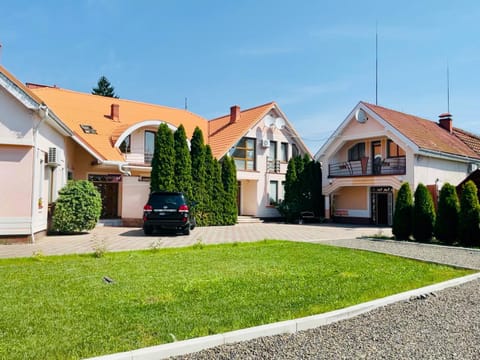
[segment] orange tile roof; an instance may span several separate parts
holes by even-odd
[[[230,123],[230,114],[225,116],[210,120],[209,125],[209,143],[211,146],[214,157],[219,158],[226,154],[245,134],[273,108],[277,105],[274,101],[269,103],[245,110],[240,112],[240,118],[234,123]]]
[[[101,156],[101,160],[124,161],[124,157],[118,149],[113,146],[116,140],[129,127],[143,121],[152,120],[164,121],[177,127],[182,123],[186,129],[187,137],[191,137],[196,126],[200,128],[204,134],[208,134],[208,121],[204,118],[185,110],[121,99],[111,98],[52,87],[38,87],[30,90],[46,103],[69,128],[87,145]],[[110,118],[112,104],[119,104],[119,120],[115,121]],[[90,125],[96,130],[97,134],[85,134],[79,125]]]
[[[21,82],[2,66],[0,64],[0,73],[2,73],[11,81],[23,91],[29,95],[33,100],[40,104],[42,103],[42,99],[41,99],[35,94],[25,85]]]
[[[453,127],[453,133],[472,149],[472,150],[476,152],[479,157],[480,155],[480,136],[471,133],[461,129]]]
[[[476,158],[480,158],[480,154],[476,152],[457,136],[455,132],[451,134],[446,130],[441,127],[438,123],[415,116],[389,109],[380,106],[362,102],[366,106],[374,112],[422,149],[441,152],[449,154]]]

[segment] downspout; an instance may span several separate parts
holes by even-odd
[[[35,195],[36,180],[37,170],[38,150],[37,145],[38,131],[43,122],[47,119],[49,114],[49,110],[47,106],[43,103],[39,105],[38,110],[36,110],[40,118],[40,120],[37,125],[33,127],[33,147],[34,151],[33,158],[33,164],[32,169],[33,173],[31,201],[31,217],[30,230],[31,242],[35,244],[34,225],[34,219],[38,204],[38,199],[36,202]]]
[[[112,161],[107,160],[103,161],[100,161],[100,164],[110,166],[117,166],[120,173],[121,171],[122,175],[129,176],[131,176],[131,172],[127,170],[124,169],[124,167],[127,167],[127,163],[120,162],[116,161]]]

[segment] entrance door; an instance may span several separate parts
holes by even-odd
[[[393,192],[392,188],[388,186],[382,187],[370,187],[371,201],[371,220],[372,224],[386,226],[391,226],[393,222]]]
[[[377,201],[377,225],[388,225],[388,194],[386,193],[378,193],[377,195],[376,193]]]
[[[119,217],[117,212],[118,206],[118,183],[100,182],[94,182],[94,184],[100,192],[102,200],[102,206],[101,219],[110,219]]]

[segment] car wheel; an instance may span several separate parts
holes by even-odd
[[[184,228],[183,233],[185,235],[190,235],[190,226],[186,226],[188,227]]]
[[[153,232],[153,228],[151,226],[148,226],[144,227],[144,234],[147,235],[151,235]]]

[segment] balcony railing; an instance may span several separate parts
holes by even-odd
[[[268,157],[267,158],[267,172],[273,173],[271,172],[278,173],[280,172],[280,162],[279,160],[275,160]]]
[[[383,159],[379,158],[374,159],[373,161],[367,157],[357,161],[348,161],[333,163],[329,163],[329,177],[342,177],[388,175],[402,175],[406,173],[406,161],[405,157]]]
[[[144,155],[144,163],[147,164],[151,164],[153,156],[153,153],[151,153],[145,152]]]

